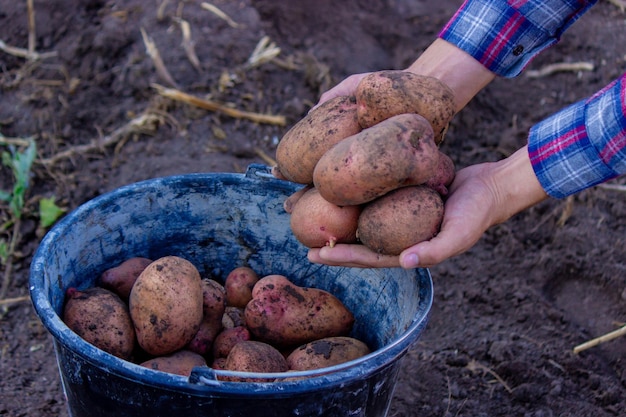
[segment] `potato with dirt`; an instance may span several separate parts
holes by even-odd
[[[364,208],[359,219],[357,234],[361,243],[376,253],[388,255],[398,255],[405,249],[423,241],[429,240],[438,233],[443,218],[444,210],[443,200],[437,191],[423,185],[399,188],[367,204]]]
[[[212,279],[206,278],[202,278],[203,314],[202,321],[197,332],[190,342],[187,344],[186,348],[191,351],[201,355],[205,355],[211,352],[215,340],[217,336],[223,329],[222,319],[226,306],[226,297],[225,288],[218,282]]]
[[[224,370],[247,372],[270,373],[287,372],[289,369],[285,357],[276,348],[269,344],[259,341],[248,340],[236,344],[231,350],[224,364]],[[268,379],[256,378],[248,378],[226,377],[231,381],[264,382],[272,381]]]
[[[336,243],[357,243],[356,233],[358,220],[361,210],[361,206],[339,206],[325,200],[316,188],[310,188],[301,196],[291,210],[290,223],[291,230],[299,242],[310,248],[326,246],[334,247]]]
[[[133,257],[128,259],[127,259],[118,265],[108,269],[103,272],[98,279],[97,285],[110,290],[118,294],[127,303],[133,285],[140,274],[152,261],[151,259],[140,257]]]
[[[294,347],[320,338],[348,335],[354,323],[354,317],[351,311],[334,295],[324,290],[297,286],[286,277],[282,275],[268,275],[259,280],[253,290],[253,298],[245,308],[245,314],[246,326],[255,339],[268,343],[278,348]]]
[[[93,287],[82,290],[71,287],[66,290],[66,297],[62,317],[65,324],[73,331],[86,341],[106,352],[125,360],[130,360],[135,346],[135,333],[127,305],[118,295],[111,291],[100,287]]]
[[[289,130],[281,139],[276,150],[276,175],[296,183],[309,184],[313,182],[313,170],[320,157],[336,143],[360,131],[360,127],[357,119],[356,102],[354,96],[339,96],[325,102],[312,110]]]
[[[212,350],[213,358],[227,357],[229,353],[236,344],[251,339],[250,331],[244,326],[236,326],[236,327],[225,329],[217,335]]]
[[[399,70],[385,70],[371,73],[364,77],[357,86],[355,93],[357,105],[357,117],[362,128],[368,128],[396,115],[407,113],[415,113],[424,117],[431,125],[434,132],[434,140],[438,145],[442,142],[447,128],[455,113],[455,100],[453,91],[445,84],[436,78]]]
[[[317,369],[331,366],[357,359],[370,353],[369,347],[363,342],[355,338],[343,336],[344,337],[332,337],[320,339],[310,342],[297,348],[290,353],[287,358],[287,362],[290,370],[297,371],[301,371]]]
[[[373,200],[397,188],[424,183],[434,175],[438,164],[439,150],[434,141],[432,127],[422,116],[410,113],[391,117],[340,142],[323,155],[314,169],[314,185],[325,200],[340,206],[360,205]]]
[[[442,196],[446,196],[448,193],[448,188],[453,181],[456,175],[456,168],[454,162],[451,157],[444,153],[439,151],[438,163],[433,176],[427,180],[424,184],[438,192]]]
[[[167,355],[153,358],[140,363],[140,366],[159,371],[184,376],[190,376],[194,367],[208,366],[206,361],[202,355],[186,350],[180,350]]]
[[[144,269],[133,286],[129,299],[130,314],[134,325],[138,343],[147,353],[156,356],[167,355],[186,346],[198,332],[203,318],[203,295],[202,282],[199,272],[192,263],[182,257],[174,256],[165,256],[154,261]]]
[[[245,266],[239,266],[230,271],[225,280],[224,285],[226,297],[226,304],[229,306],[244,308],[247,303],[252,299],[252,289],[258,280],[259,278],[257,273],[252,268]]]

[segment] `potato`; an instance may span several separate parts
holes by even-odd
[[[232,270],[227,276],[224,284],[226,296],[226,305],[243,308],[252,298],[251,291],[259,278],[256,272],[251,267],[241,266]]]
[[[434,189],[421,185],[401,188],[393,191],[365,206],[359,219],[357,235],[362,243],[374,252],[389,255],[399,255],[403,250],[420,242],[431,239],[438,233],[443,218],[444,206],[441,197]]]
[[[241,326],[245,326],[244,308],[237,307],[231,306],[227,306],[224,314],[222,318],[222,324],[225,329]]]
[[[329,337],[310,342],[295,349],[286,359],[290,370],[297,371],[302,371],[322,368],[331,366],[350,361],[366,355],[370,353],[369,347],[363,342],[357,339],[349,337]]]
[[[203,278],[201,282],[202,286],[203,306],[203,317],[198,331],[186,347],[190,351],[203,355],[209,354],[212,350],[214,341],[223,328],[222,319],[226,306],[226,298],[224,286],[214,280],[207,278]]]
[[[291,213],[290,220],[291,229],[295,237],[304,245],[310,248],[326,246],[334,247],[335,243],[357,243],[356,233],[358,218],[361,211],[361,206],[338,206],[325,200],[316,188],[311,188],[299,198]]]
[[[203,278],[201,281],[203,302],[203,321],[220,322],[225,311],[227,298],[226,297],[226,291],[224,286],[215,280],[207,278]]]
[[[447,128],[455,113],[455,100],[453,91],[445,84],[436,78],[412,73],[400,70],[387,70],[368,74],[359,83],[355,92],[358,120],[362,128],[367,128],[375,125],[393,116],[406,113],[415,113],[424,117],[430,123],[435,134],[434,138],[437,145],[442,142]]]
[[[186,350],[179,350],[168,355],[156,357],[140,363],[141,366],[154,370],[185,376],[190,376],[194,367],[208,366],[204,357],[196,353]]]
[[[167,355],[186,346],[197,333],[203,318],[203,295],[201,278],[198,271],[192,263],[180,257],[174,256],[166,256],[156,260],[146,267],[137,279],[132,289],[129,300],[130,314],[134,325],[138,343],[147,353],[156,356]]]
[[[455,164],[451,158],[443,152],[439,151],[438,165],[433,176],[423,184],[438,192],[440,195],[445,196],[448,194],[448,187],[454,179],[456,174]]]
[[[224,357],[219,357],[221,358],[214,358],[210,366],[211,368],[219,370],[224,370],[226,365],[226,360],[228,360]]]
[[[104,288],[96,287],[81,290],[71,287],[66,290],[66,298],[63,313],[63,320],[68,327],[86,341],[102,350],[127,361],[131,358],[135,344],[135,333],[126,303],[115,293]]]
[[[318,160],[328,149],[341,140],[354,134],[361,130],[357,120],[356,103],[354,96],[340,96],[325,102],[318,107],[312,110],[289,130],[281,139],[277,147],[276,154],[277,168],[281,176],[293,182],[304,184],[312,184],[313,176],[313,170]]]
[[[400,187],[422,184],[434,175],[438,163],[439,151],[433,139],[433,131],[429,123],[423,117],[416,114],[409,113],[391,117],[340,142],[328,151],[319,161],[314,171],[314,185],[325,200],[340,206],[361,205]]]
[[[233,347],[228,356],[224,365],[224,369],[233,371],[271,373],[276,372],[284,372],[288,371],[288,366],[285,357],[275,348],[269,344],[263,342],[250,340],[238,343]],[[239,378],[233,377],[227,379],[233,381],[267,382],[271,380],[259,378]]]
[[[222,332],[223,328],[221,320],[203,320],[200,324],[199,329],[189,343],[188,343],[185,348],[190,351],[205,356],[211,353],[213,349],[217,336]]]
[[[144,257],[134,257],[126,260],[120,264],[103,272],[99,278],[98,285],[114,292],[122,298],[127,303],[132,287],[140,273],[152,262],[152,260]]]
[[[229,329],[225,329],[218,334],[213,345],[212,353],[214,358],[222,357],[226,358],[234,346],[241,341],[250,340],[250,333],[246,327],[242,326],[237,326]]]
[[[350,310],[336,297],[330,293],[321,289],[301,287],[294,284],[286,277],[282,275],[268,275],[258,281],[253,290],[253,299],[249,302],[244,311],[247,328],[256,340],[263,341],[279,348],[300,345],[318,339],[326,337],[347,335],[350,331],[354,322],[354,317]]]
[[[298,200],[309,190],[314,187],[311,184],[301,188],[297,191],[293,193],[288,197],[284,200],[283,207],[287,213],[291,214]]]

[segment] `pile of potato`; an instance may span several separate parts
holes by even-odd
[[[443,199],[455,175],[455,167],[451,158],[439,150],[448,126],[455,113],[454,96],[450,88],[435,78],[418,75],[404,71],[389,70],[371,73],[362,79],[353,96],[336,97],[315,108],[285,134],[279,143],[276,154],[276,176],[307,186],[286,200],[285,208],[291,215],[291,228],[296,238],[307,247],[333,246],[337,243],[362,243],[377,253],[395,255],[414,244],[430,239],[438,233],[444,214]]]
[[[188,376],[195,366],[209,366],[216,369],[251,372],[270,372],[303,371],[326,367],[349,361],[370,353],[368,346],[361,341],[348,336],[354,323],[354,314],[337,298],[325,290],[298,286],[282,275],[259,276],[249,267],[241,266],[230,271],[223,284],[211,278],[202,277],[192,262],[177,256],[166,256],[155,260],[137,257],[128,259],[117,266],[103,272],[93,287],[82,290],[68,287],[62,317],[67,326],[89,343],[115,356],[155,370]],[[247,381],[268,381],[254,378]]]

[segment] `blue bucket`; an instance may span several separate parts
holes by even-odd
[[[127,416],[180,417],[359,416],[381,417],[387,414],[397,380],[400,360],[418,339],[426,324],[432,301],[432,281],[428,269],[357,269],[310,264],[306,257],[307,250],[291,234],[288,214],[282,209],[283,200],[302,186],[273,178],[267,166],[250,165],[245,174],[225,173],[193,174],[152,179],[123,187],[85,203],[54,226],[42,241],[33,259],[30,272],[30,295],[39,318],[53,337],[57,361],[70,415],[74,417]],[[102,271],[134,256],[156,259],[168,255],[181,256],[192,262],[203,275],[222,281],[235,266],[248,265],[261,275],[283,274],[300,286],[321,288],[337,296],[355,314],[353,336],[368,344],[373,353],[353,361],[320,370],[269,374],[251,374],[198,367],[187,377],[155,371],[113,356],[86,342],[66,326],[60,317],[66,289],[92,287]],[[224,382],[220,376],[248,376],[276,378],[276,382]]]

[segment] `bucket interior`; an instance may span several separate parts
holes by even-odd
[[[273,178],[267,167],[252,165],[245,174],[217,173],[184,175],[149,180],[123,187],[86,203],[60,221],[44,238],[32,262],[30,288],[32,300],[38,315],[61,349],[67,349],[87,361],[129,378],[162,385],[199,388],[187,378],[150,370],[114,357],[88,344],[67,328],[60,318],[66,289],[70,287],[84,288],[93,286],[101,272],[135,255],[154,259],[168,255],[180,256],[192,262],[203,276],[223,282],[229,271],[238,266],[247,265],[260,275],[283,274],[298,285],[323,289],[335,295],[353,312],[355,319],[352,335],[368,344],[373,351],[368,357],[340,366],[323,376],[324,381],[347,378],[345,372],[367,372],[366,366],[383,366],[403,354],[418,337],[425,325],[432,301],[432,283],[428,269],[404,270],[400,268],[380,269],[362,269],[324,266],[310,263],[306,258],[307,249],[294,238],[290,230],[289,217],[282,207],[284,199],[298,189],[299,185]],[[249,392],[265,390],[266,383],[219,383],[214,385],[234,384]],[[70,371],[61,369],[62,375]]]

